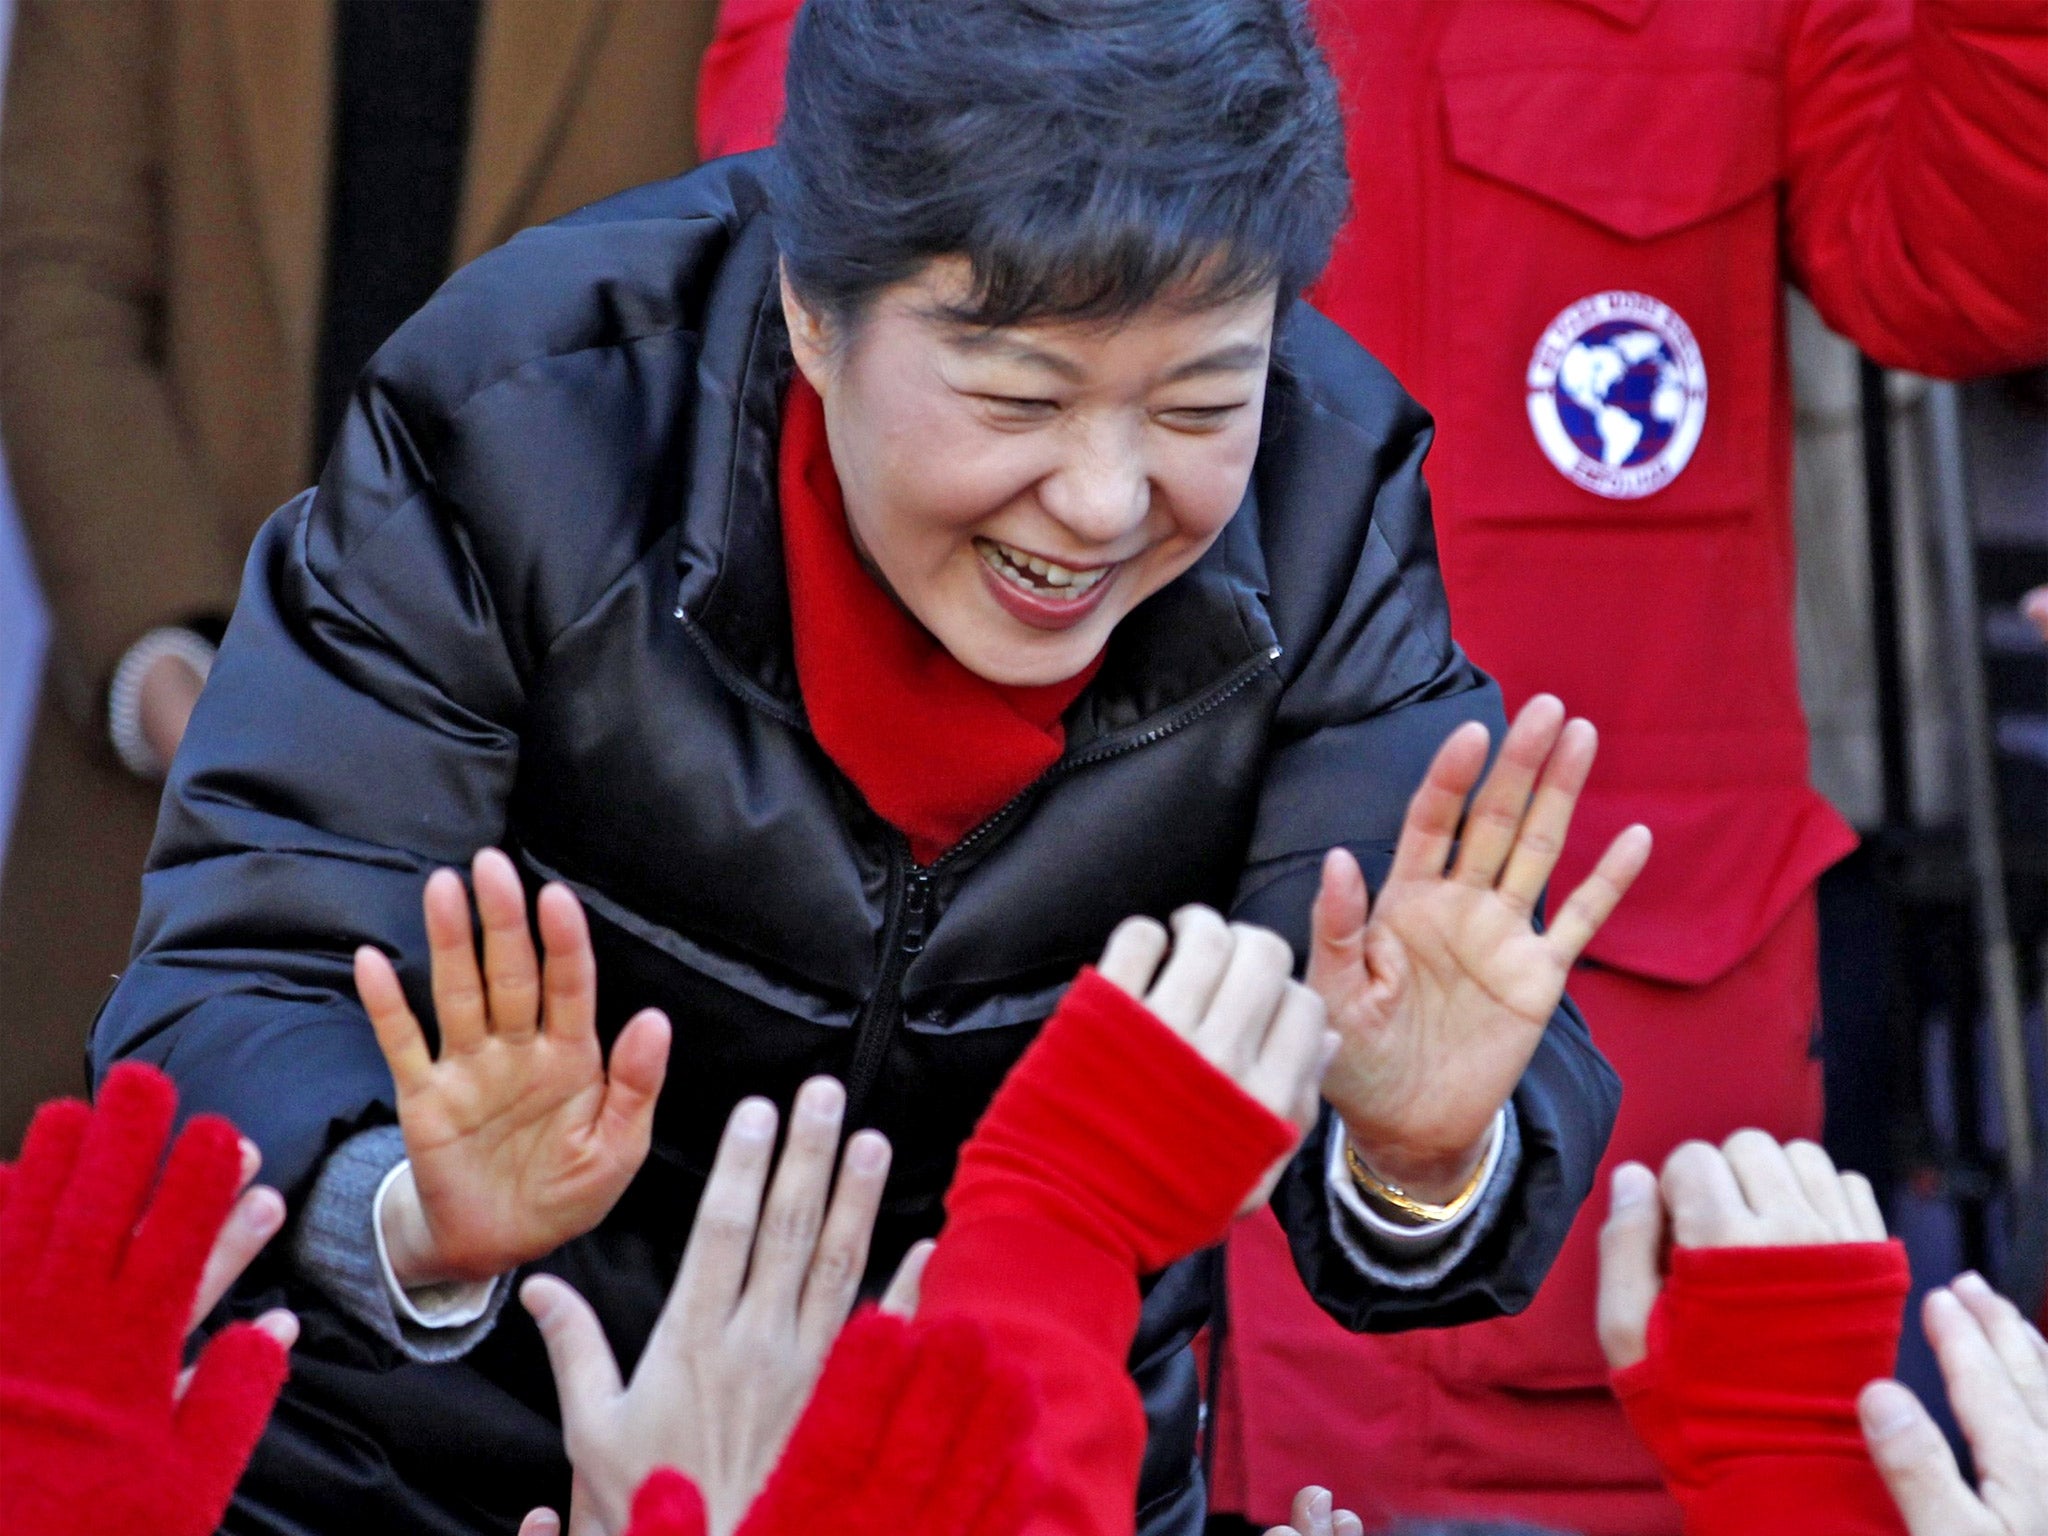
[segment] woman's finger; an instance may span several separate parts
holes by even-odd
[[[429,877],[423,895],[423,909],[430,956],[430,988],[441,1041],[441,1057],[469,1051],[481,1045],[488,1035],[487,1005],[472,934],[469,899],[459,876],[451,869],[438,869]]]
[[[1600,1231],[1596,1331],[1610,1370],[1621,1370],[1642,1360],[1647,1352],[1647,1323],[1662,1284],[1659,1260],[1665,1222],[1657,1178],[1641,1163],[1625,1162],[1616,1167],[1611,1178],[1609,1216]]]
[[[2000,1530],[1962,1476],[1948,1442],[1915,1396],[1897,1381],[1881,1380],[1866,1385],[1858,1400],[1859,1417],[1870,1456],[1913,1536],[1971,1536]]]
[[[525,1516],[519,1529],[518,1536],[561,1536],[561,1519],[552,1509],[536,1508]]]
[[[1326,996],[1341,996],[1340,984],[1344,978],[1361,976],[1370,899],[1362,869],[1349,848],[1331,847],[1323,859],[1318,890],[1311,909],[1311,948],[1306,970],[1307,983]]]
[[[1768,1134],[1754,1128],[1734,1132],[1721,1147],[1749,1208],[1761,1222],[1760,1240],[1767,1243],[1810,1244],[1826,1240],[1829,1235],[1823,1218],[1815,1211],[1784,1147]]]
[[[1290,1519],[1294,1528],[1302,1536],[1333,1536],[1332,1527],[1334,1516],[1333,1497],[1327,1489],[1314,1485],[1309,1485],[1299,1490],[1292,1503]]]
[[[478,850],[472,861],[472,884],[482,937],[483,973],[486,989],[487,1028],[494,1034],[513,1040],[532,1040],[540,1027],[541,977],[529,927],[525,891],[515,867],[502,851],[488,847]]]
[[[382,1054],[401,1098],[424,1086],[434,1063],[421,1029],[406,1000],[394,967],[386,956],[371,946],[363,946],[354,953],[354,973],[357,989]]]
[[[224,1223],[206,1259],[187,1328],[195,1326],[208,1315],[262,1249],[284,1224],[286,1209],[282,1196],[272,1188],[260,1186],[244,1190]]]
[[[568,887],[554,881],[540,891],[536,908],[545,951],[543,1025],[549,1037],[570,1042],[595,1043],[597,972],[586,916],[579,900]]]
[[[804,1283],[798,1306],[798,1332],[802,1345],[821,1360],[852,1309],[867,1262],[871,1237],[891,1162],[891,1147],[886,1137],[874,1130],[862,1130],[848,1140],[829,1208]]]
[[[2015,1389],[2037,1427],[2048,1431],[2048,1375],[2034,1341],[2036,1337],[2016,1306],[1995,1291],[1979,1274],[1969,1271],[1952,1282],[1950,1289],[1977,1321],[2003,1365]]]
[[[1553,696],[1545,694],[1529,699],[1507,732],[1497,759],[1472,800],[1465,817],[1451,878],[1460,883],[1484,889],[1493,888],[1515,845],[1530,805],[1531,794],[1566,721],[1562,703]]]
[[[1546,933],[1547,943],[1561,965],[1569,969],[1613,912],[1648,862],[1653,840],[1649,828],[1638,823],[1623,830],[1607,847],[1594,869],[1557,911]]]
[[[747,1098],[736,1105],[725,1127],[661,1325],[666,1328],[671,1318],[694,1338],[724,1327],[738,1303],[756,1233],[763,1190],[766,1185],[778,1120],[774,1105],[763,1098]]]
[[[1545,765],[1526,816],[1519,829],[1497,887],[1503,899],[1524,916],[1533,913],[1562,853],[1579,797],[1589,777],[1598,749],[1598,733],[1588,720],[1574,719],[1565,724]]]
[[[835,1161],[846,1098],[844,1087],[833,1078],[813,1078],[800,1087],[791,1111],[786,1142],[771,1183],[755,1242],[753,1257],[736,1315],[775,1335],[795,1325],[796,1307],[820,1232]]]
[[[1754,1245],[1755,1217],[1723,1152],[1710,1144],[1697,1140],[1683,1143],[1668,1156],[1659,1177],[1660,1192],[1671,1222],[1672,1239],[1678,1246],[1696,1248]]]
[[[520,1299],[541,1332],[556,1385],[565,1440],[574,1448],[593,1416],[625,1390],[618,1367],[597,1315],[574,1287],[553,1275],[534,1275],[520,1286]]]
[[[2028,1465],[2032,1418],[2009,1373],[1978,1319],[1946,1286],[1930,1292],[1922,1306],[1925,1331],[1937,1357],[1953,1411],[1969,1441],[1982,1476],[1992,1477]]]
[[[1333,1518],[1334,1536],[1364,1536],[1364,1530],[1361,1518],[1355,1513],[1347,1509],[1338,1509]]]
[[[879,1303],[880,1311],[907,1318],[915,1315],[921,1302],[921,1282],[927,1264],[936,1247],[934,1240],[926,1239],[913,1244],[900,1263]]]
[[[1122,921],[1113,932],[1097,965],[1098,973],[1134,997],[1143,1000],[1168,949],[1169,937],[1165,926],[1150,917],[1134,916]]]
[[[1199,1054],[1240,1083],[1258,1057],[1291,978],[1292,948],[1276,933],[1250,924],[1230,924],[1231,953],[1220,982],[1189,1037]]]
[[[1831,1239],[1841,1242],[1857,1241],[1859,1236],[1858,1225],[1839,1174],[1827,1153],[1819,1145],[1808,1140],[1795,1139],[1785,1145],[1784,1151],[1809,1205],[1824,1223]]]
[[[1855,1237],[1859,1241],[1884,1241],[1888,1234],[1882,1208],[1869,1181],[1864,1175],[1851,1171],[1840,1175],[1845,1200],[1850,1208]]]
[[[1299,1118],[1304,1103],[1313,1106],[1322,1071],[1326,1064],[1327,1013],[1321,998],[1310,988],[1286,980],[1272,1023],[1240,1085],[1247,1094],[1272,1113],[1307,1129]]]
[[[1188,906],[1172,914],[1173,950],[1145,999],[1146,1005],[1175,1031],[1190,1038],[1206,1012],[1228,968],[1234,944],[1232,932],[1219,914],[1205,906]]]
[[[673,1031],[667,1016],[658,1009],[645,1009],[630,1019],[613,1043],[605,1092],[597,1114],[599,1134],[608,1145],[625,1150],[637,1165],[651,1139],[652,1119],[665,1078]]]
[[[1466,799],[1485,765],[1490,736],[1483,724],[1469,721],[1452,732],[1440,746],[1422,782],[1409,801],[1389,876],[1391,880],[1433,880],[1442,878],[1465,809]]]

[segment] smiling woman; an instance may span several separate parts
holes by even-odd
[[[1335,93],[1294,0],[812,0],[793,39],[785,141],[529,231],[459,274],[377,354],[319,483],[271,519],[169,784],[136,957],[98,1023],[94,1059],[161,1061],[188,1103],[233,1116],[299,1212],[289,1249],[241,1293],[292,1292],[307,1325],[290,1387],[227,1525],[236,1532],[503,1531],[568,1487],[541,1341],[501,1302],[522,1265],[569,1278],[629,1358],[662,1307],[726,1117],[748,1094],[788,1105],[815,1073],[845,1083],[844,1125],[883,1131],[894,1150],[870,1253],[877,1275],[935,1229],[958,1148],[1077,970],[1130,913],[1172,918],[1176,946],[1277,949],[1218,915],[1284,935],[1339,1036],[1318,1124],[1272,1195],[1311,1293],[1351,1328],[1447,1325],[1526,1304],[1592,1181],[1618,1090],[1562,990],[1569,966],[1648,856],[1632,829],[1540,933],[1533,916],[1594,754],[1594,731],[1547,698],[1529,704],[1479,786],[1500,696],[1452,642],[1420,477],[1430,424],[1374,360],[1296,299],[1323,261],[1346,197]],[[1192,1336],[1209,1315],[1208,1266],[1191,1261],[1151,1285],[1131,1360],[1154,1440],[1127,1493],[1148,1536],[1200,1529]],[[423,1021],[394,1051],[398,1092],[357,992]],[[484,940],[479,972],[462,885],[441,867],[468,865]]]

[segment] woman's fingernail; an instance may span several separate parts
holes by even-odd
[[[1951,1283],[1951,1288],[1960,1294],[1980,1299],[1992,1295],[1992,1289],[1980,1274],[1973,1270],[1958,1275]]]
[[[1870,1438],[1874,1440],[1886,1439],[1908,1429],[1917,1419],[1916,1401],[1905,1387],[1895,1382],[1883,1381],[1874,1384],[1862,1394],[1859,1404],[1860,1417]]]
[[[776,1119],[774,1108],[766,1099],[751,1098],[742,1102],[735,1110],[731,1123],[734,1135],[749,1141],[767,1141],[774,1135]]]
[[[1311,1495],[1310,1506],[1311,1518],[1319,1522],[1326,1521],[1331,1517],[1333,1506],[1333,1498],[1328,1490],[1319,1488]]]
[[[864,1133],[855,1137],[850,1143],[847,1155],[849,1163],[856,1172],[869,1173],[877,1172],[888,1162],[890,1146],[882,1136]]]
[[[1611,1210],[1618,1211],[1632,1209],[1645,1203],[1656,1191],[1656,1179],[1644,1165],[1630,1162],[1619,1166],[1614,1170],[1611,1181]]]
[[[837,1118],[843,1111],[845,1100],[844,1088],[836,1079],[821,1077],[812,1079],[805,1083],[800,1091],[798,1102],[799,1110],[809,1118],[821,1120]]]
[[[285,1212],[282,1198],[267,1190],[259,1193],[258,1197],[245,1202],[240,1212],[240,1218],[244,1226],[251,1234],[267,1238],[281,1226]]]

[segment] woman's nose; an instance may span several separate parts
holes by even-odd
[[[1150,508],[1150,475],[1137,446],[1126,442],[1093,441],[1075,445],[1075,451],[1042,483],[1041,498],[1047,512],[1079,541],[1092,546],[1116,543],[1145,521]]]

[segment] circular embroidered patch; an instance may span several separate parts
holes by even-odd
[[[1665,487],[1684,469],[1698,444],[1707,412],[1707,379],[1701,353],[1691,330],[1672,308],[1643,293],[1615,290],[1592,295],[1569,306],[1550,323],[1534,350],[1527,370],[1527,411],[1537,441],[1553,465],[1571,481],[1598,495],[1619,499],[1643,498]]]

